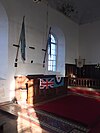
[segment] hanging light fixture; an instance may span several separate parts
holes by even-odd
[[[96,66],[95,67],[95,68],[100,69],[100,64],[98,62]]]
[[[75,63],[77,67],[82,68],[85,63],[85,59],[82,59],[79,55],[79,58],[77,59],[75,59]]]

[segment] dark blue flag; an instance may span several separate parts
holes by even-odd
[[[44,52],[45,50],[45,53],[43,63],[43,67],[45,67],[45,61],[47,52],[50,52],[49,53],[51,57],[51,28],[50,26],[48,35],[47,39],[46,50],[42,49]],[[49,47],[49,51],[48,50]]]
[[[48,42],[48,44],[50,56],[51,56],[51,26],[49,29]]]
[[[23,19],[21,31],[20,38],[19,43],[20,41],[21,51],[21,56],[23,61],[25,61],[26,57],[25,59],[25,49],[26,45],[25,34],[25,27],[24,20],[25,16],[24,15]]]

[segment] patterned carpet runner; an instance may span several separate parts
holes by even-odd
[[[28,108],[28,110],[24,112],[18,114],[19,116],[20,117],[28,121],[31,121],[29,122],[37,125],[43,128],[51,133],[88,133],[89,129],[80,124],[66,120],[55,116],[44,111],[38,110],[34,110],[34,108]]]

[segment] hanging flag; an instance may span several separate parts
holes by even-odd
[[[48,51],[48,46],[50,48],[49,51],[51,57],[51,26],[49,29],[49,32],[47,40],[46,49],[44,50],[45,49],[41,49],[46,52],[45,53],[43,63],[43,67],[45,67],[45,63],[46,55]]]
[[[25,27],[24,20],[25,16],[24,15],[23,19],[21,31],[19,43],[20,43],[21,51],[21,56],[23,61],[25,61],[25,49],[26,45],[25,34]]]
[[[48,44],[50,56],[51,56],[51,26],[49,29],[48,40]]]
[[[44,79],[40,79],[40,89],[49,89],[54,87],[54,78],[42,78]]]
[[[59,86],[64,86],[64,77],[55,76],[54,84],[54,88],[61,87]]]

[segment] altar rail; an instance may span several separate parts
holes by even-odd
[[[96,79],[84,78],[68,78],[68,86],[77,86],[82,87],[95,88],[100,88],[100,79]]]

